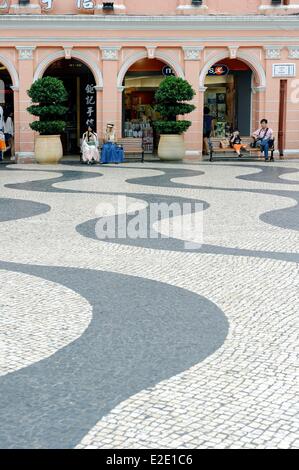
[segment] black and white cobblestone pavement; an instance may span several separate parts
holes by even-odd
[[[0,265],[1,285],[0,308],[0,448],[181,448],[299,448],[298,355],[299,298],[298,255],[299,237],[299,161],[281,161],[271,164],[246,162],[187,164],[133,163],[117,166],[83,167],[75,165],[44,166],[32,165],[2,165],[0,169]],[[116,203],[118,195],[125,195],[145,211],[152,202],[201,202],[203,211],[204,239],[200,250],[187,250],[182,239],[109,239],[101,242],[95,235],[99,203]]]

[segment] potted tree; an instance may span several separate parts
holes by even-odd
[[[155,108],[160,114],[162,119],[155,122],[154,125],[158,133],[161,135],[158,150],[158,155],[161,160],[182,160],[185,155],[185,147],[183,135],[191,125],[191,121],[183,120],[177,120],[177,116],[188,114],[194,110],[196,106],[185,102],[192,100],[195,95],[195,91],[187,81],[178,77],[171,76],[164,79],[161,83],[155,95],[156,104]]]
[[[63,153],[60,135],[65,129],[66,123],[61,117],[66,114],[68,108],[63,105],[67,98],[67,92],[62,81],[52,77],[45,77],[34,82],[28,92],[33,104],[27,108],[28,112],[33,115],[40,118],[30,124],[31,129],[39,133],[35,140],[35,157],[38,163],[48,164],[52,163],[56,163],[62,158]]]

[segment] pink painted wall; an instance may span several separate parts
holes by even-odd
[[[176,14],[176,8],[178,5],[178,0],[163,0],[162,2],[158,0],[152,0],[148,1],[146,0],[142,2],[138,0],[126,0],[127,14],[131,14],[142,15],[146,14],[151,15],[155,15]]]
[[[209,9],[209,14],[220,13],[225,14],[225,13],[238,15],[243,14],[253,14],[258,12],[258,8],[261,4],[261,0],[246,0],[248,1],[232,0],[227,1],[219,0],[208,0],[206,3]]]
[[[53,61],[53,54],[63,57],[63,46],[71,46],[74,53],[83,54],[83,60],[89,68],[97,67],[104,79],[104,88],[97,91],[97,129],[101,136],[108,120],[114,120],[119,137],[121,130],[122,108],[121,104],[122,92],[118,79],[118,74],[134,54],[148,55],[147,47],[155,44],[157,57],[161,60],[161,56],[168,57],[175,68],[180,69],[196,91],[194,102],[198,109],[189,116],[193,123],[185,137],[188,151],[200,152],[202,145],[202,123],[203,91],[200,87],[199,76],[210,59],[222,53],[222,58],[229,57],[229,46],[239,45],[238,53],[248,55],[251,59],[247,62],[254,71],[257,63],[266,75],[266,88],[254,93],[252,99],[252,129],[257,128],[260,118],[267,117],[276,134],[278,129],[280,78],[272,78],[272,64],[277,63],[295,63],[297,68],[297,76],[288,80],[287,127],[287,149],[299,151],[299,55],[291,57],[288,45],[299,49],[298,30],[290,28],[285,30],[282,38],[280,29],[266,30],[243,30],[240,20],[240,30],[229,30],[226,23],[220,22],[216,32],[212,29],[204,31],[199,25],[198,30],[189,31],[182,28],[160,29],[157,22],[157,30],[128,29],[116,30],[110,29],[103,31],[99,23],[90,28],[88,20],[85,28],[70,27],[65,30],[61,28],[52,33],[51,25],[45,26],[40,22],[40,28],[32,31],[25,26],[28,16],[23,16],[24,28],[14,29],[5,28],[4,17],[1,21],[0,58],[16,70],[20,85],[14,93],[16,134],[16,149],[21,152],[34,152],[34,134],[29,127],[29,123],[32,119],[25,110],[29,103],[27,92],[41,63],[46,59],[50,65]],[[190,5],[190,0],[151,0],[151,2],[139,0],[117,0],[117,4],[124,3],[127,8],[127,13],[156,15],[177,14],[176,6]],[[260,5],[270,5],[269,0],[250,0],[243,2],[232,0],[225,2],[218,0],[205,0],[211,14],[219,9],[223,12],[224,5],[227,13],[250,14],[258,11]],[[66,14],[77,14],[76,0],[55,0],[53,13]],[[104,60],[101,47],[117,46],[119,50],[116,60]],[[203,46],[203,50],[196,60],[188,59],[183,47],[193,48],[192,44]],[[271,48],[273,44],[282,46],[281,57],[270,59],[266,57],[265,45]],[[29,45],[35,47],[31,57],[21,57],[17,47]],[[256,73],[254,86],[261,85],[258,74]],[[218,35],[222,39],[215,43]],[[291,5],[297,5],[292,0]],[[240,3],[243,8],[237,8]]]
[[[115,13],[124,13],[132,15],[158,15],[189,14],[232,14],[236,15],[251,14],[286,14],[291,8],[291,12],[298,12],[298,8],[294,10],[291,7],[298,4],[298,0],[290,0],[289,7],[282,8],[278,7],[271,7],[271,0],[249,0],[241,2],[238,0],[231,0],[227,1],[219,0],[204,0],[203,4],[204,8],[190,8],[191,4],[191,0],[151,0],[150,2],[146,0],[115,0],[116,5],[124,5],[127,10],[115,10]],[[74,14],[78,13],[77,0],[53,0],[53,11],[46,14]],[[6,1],[11,4],[17,4],[18,0],[7,0],[0,2],[0,13],[6,13],[6,9],[1,9],[1,5],[4,5]],[[97,6],[102,4],[102,0],[94,0],[94,4]],[[38,4],[42,4],[41,0],[31,0],[31,3]],[[268,9],[261,9],[262,6],[268,6]],[[98,10],[98,14],[102,14],[102,10]]]

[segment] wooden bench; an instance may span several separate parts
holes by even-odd
[[[220,142],[224,138],[215,138],[211,137],[209,141],[209,149],[210,161],[213,161],[213,154],[225,154],[229,153],[235,155],[237,158],[237,154],[234,149],[229,146],[224,148],[220,148]],[[254,155],[254,156],[262,158],[260,148],[251,148],[249,144],[253,141],[251,137],[241,137],[242,144],[247,146],[246,150],[243,150],[243,152],[246,152],[250,157]],[[269,148],[270,156],[270,160],[274,162],[275,140],[273,146]]]
[[[144,155],[143,142],[142,138],[137,138],[125,137],[127,138],[118,139],[117,144],[122,146],[124,150],[125,156],[129,155],[141,155],[141,161],[143,164],[144,160]]]

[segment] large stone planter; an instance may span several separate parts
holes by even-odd
[[[166,161],[175,161],[182,160],[185,156],[186,151],[185,146],[183,135],[171,134],[173,135],[161,135],[158,150],[158,155],[161,160]]]
[[[37,136],[35,142],[35,157],[37,162],[41,164],[57,164],[61,159],[63,155],[63,150],[60,135],[48,135],[46,136]]]

